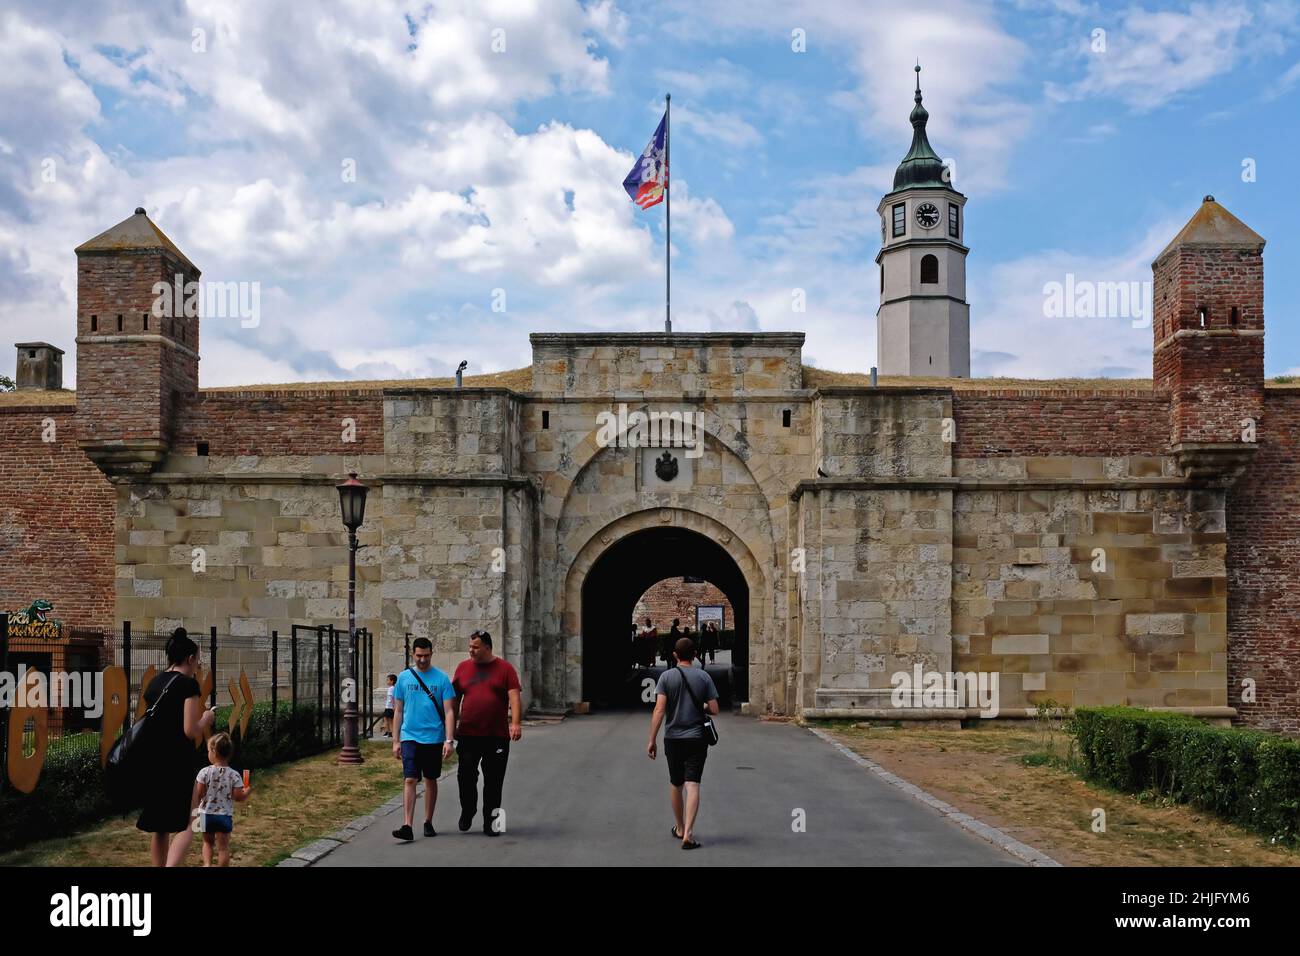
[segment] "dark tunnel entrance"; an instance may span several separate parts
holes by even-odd
[[[585,577],[582,594],[583,699],[594,708],[648,707],[643,698],[644,681],[657,678],[664,668],[657,662],[653,667],[637,666],[631,627],[636,602],[653,584],[670,577],[691,576],[710,582],[726,595],[735,616],[734,636],[726,662],[707,666],[718,689],[721,707],[736,706],[748,699],[749,592],[743,573],[724,548],[703,534],[678,527],[644,529],[619,540],[600,556]],[[669,622],[655,623],[665,630]]]

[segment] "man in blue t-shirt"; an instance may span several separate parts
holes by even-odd
[[[426,638],[417,638],[411,647],[415,666],[400,673],[394,689],[393,756],[402,760],[404,776],[404,825],[393,831],[393,836],[402,842],[413,841],[413,824],[417,782],[423,777],[425,784],[425,809],[424,836],[436,836],[432,823],[438,792],[438,781],[444,759],[450,756],[454,748],[456,719],[454,704],[456,693],[448,676],[432,665],[432,642]]]

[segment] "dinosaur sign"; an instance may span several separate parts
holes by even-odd
[[[54,605],[48,601],[39,598],[23,610],[9,614],[8,631],[10,638],[22,638],[56,640],[62,637],[62,621],[51,618]]]

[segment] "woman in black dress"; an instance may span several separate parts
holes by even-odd
[[[143,694],[148,706],[158,705],[145,730],[147,763],[144,806],[136,827],[151,834],[151,857],[154,866],[176,866],[182,864],[191,840],[190,821],[192,797],[198,758],[196,744],[214,721],[215,709],[203,709],[199,685],[194,676],[197,666],[198,647],[183,628],[177,628],[167,642],[166,651],[169,667],[154,678]]]

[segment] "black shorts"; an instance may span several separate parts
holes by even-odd
[[[401,750],[404,775],[406,779],[420,780],[422,777],[427,780],[437,780],[441,774],[444,747],[443,743],[427,744],[410,741],[401,741]]]
[[[392,719],[394,716],[394,709],[390,708],[386,708],[383,712],[383,717],[387,719]]]
[[[671,784],[675,787],[681,787],[685,781],[700,783],[708,751],[708,742],[702,738],[694,739],[664,739],[664,753],[668,766]]]

